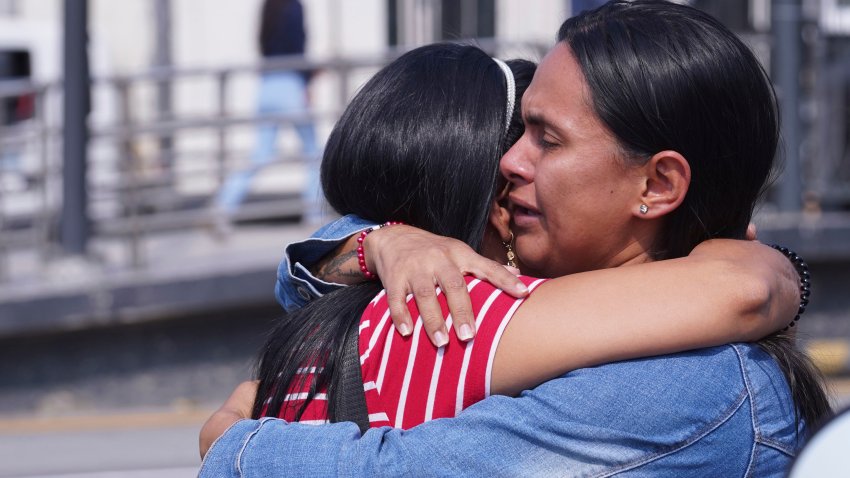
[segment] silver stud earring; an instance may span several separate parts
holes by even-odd
[[[643,214],[647,214],[649,207],[645,204],[641,204],[639,208],[640,213]]]

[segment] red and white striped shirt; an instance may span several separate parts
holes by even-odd
[[[453,328],[445,297],[438,288],[437,293],[449,333],[449,345],[439,348],[433,346],[426,334],[414,300],[410,295],[407,300],[411,317],[415,317],[413,334],[404,338],[396,332],[391,322],[385,291],[380,292],[367,307],[361,318],[359,340],[360,360],[370,427],[389,426],[406,429],[436,418],[453,417],[463,409],[489,396],[491,371],[495,352],[504,329],[523,300],[513,298],[490,284],[468,276],[466,280],[476,318],[476,337],[468,342],[460,341]],[[320,393],[308,406],[301,418],[302,423],[327,423],[327,401],[325,393]],[[300,405],[306,394],[290,390],[280,417],[293,421],[295,407]],[[520,275],[521,280],[533,291],[543,280]],[[310,389],[308,381],[300,390]]]

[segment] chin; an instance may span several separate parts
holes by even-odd
[[[555,277],[545,271],[550,264],[547,264],[547,259],[545,254],[534,253],[532,254],[524,254],[520,253],[519,258],[521,265],[521,270],[524,275],[543,278],[548,278]],[[521,250],[518,246],[517,251]]]
[[[552,254],[548,252],[550,248],[541,244],[546,244],[546,242],[540,240],[529,232],[521,233],[516,233],[515,242],[515,249],[520,261],[523,266],[522,270],[523,274],[536,277],[547,278],[556,277],[550,274]]]

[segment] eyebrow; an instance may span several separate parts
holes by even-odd
[[[528,125],[537,126],[549,124],[539,112],[531,112],[526,115],[523,119],[525,124]]]
[[[562,136],[566,136],[566,130],[559,124],[553,121],[539,110],[529,112],[523,119],[524,123],[527,127],[533,127],[548,130],[557,135]]]

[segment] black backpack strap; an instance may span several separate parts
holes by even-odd
[[[343,352],[340,363],[341,369],[341,377],[334,397],[335,409],[335,422],[341,422],[348,421],[355,422],[359,427],[362,433],[369,429],[369,421],[363,385],[359,352],[359,320],[355,320],[347,331]]]

